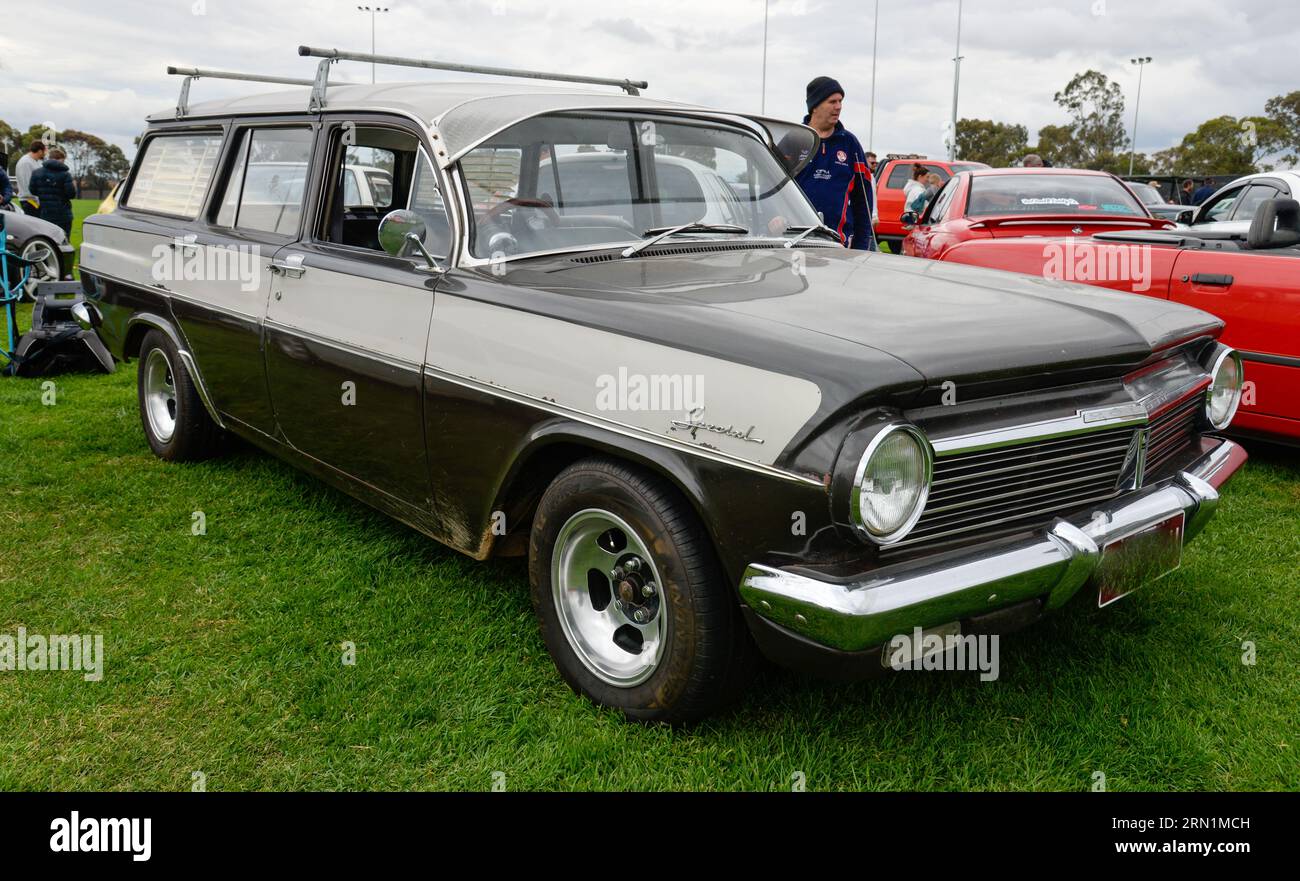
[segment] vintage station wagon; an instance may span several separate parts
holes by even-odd
[[[1240,359],[1217,341],[1221,322],[1197,309],[1042,279],[843,248],[790,179],[817,141],[800,125],[641,97],[639,83],[608,81],[624,90],[487,83],[329,84],[330,65],[373,56],[304,48],[321,66],[306,88],[192,105],[152,117],[116,212],[87,220],[81,266],[91,304],[81,312],[119,359],[138,359],[139,409],[149,445],[174,462],[215,454],[223,431],[245,438],[468,556],[528,555],[533,605],[556,666],[573,689],[639,720],[699,719],[739,693],[759,656],[833,676],[880,671],[884,643],[917,627],[983,635],[1023,625],[1079,596],[1102,605],[1179,564],[1181,550],[1214,514],[1220,487],[1246,459],[1241,447],[1213,434],[1233,418],[1242,383]],[[391,181],[385,205],[346,198],[347,166],[382,169]],[[378,57],[380,63],[446,68],[436,62]],[[271,162],[302,172],[265,178]]]

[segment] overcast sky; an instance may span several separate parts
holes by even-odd
[[[1300,2],[1268,0],[965,0],[961,34],[962,70],[959,115],[1025,124],[1033,141],[1039,126],[1065,121],[1051,97],[1078,71],[1096,68],[1122,85],[1127,105],[1125,125],[1131,129],[1137,85],[1136,54],[1155,58],[1144,74],[1137,146],[1144,151],[1163,149],[1212,116],[1260,114],[1267,98],[1300,88],[1295,59],[1300,31]],[[164,75],[167,64],[311,77],[314,61],[296,56],[298,43],[361,50],[370,48],[370,17],[353,3],[325,0],[275,4],[250,0],[72,0],[26,5],[6,0],[0,42],[0,118],[23,129],[38,121],[88,131],[119,144],[129,153],[147,114],[175,105],[180,79]],[[533,0],[395,0],[376,22],[377,51],[454,61],[647,79],[650,95],[748,111],[760,110],[764,0],[604,0]],[[893,0],[880,8],[873,140],[875,150],[943,154],[944,127],[950,115],[958,0]],[[844,122],[866,145],[869,136],[874,0],[770,0],[766,110],[771,115],[802,118],[805,82],[816,75],[834,75],[847,90]],[[195,101],[272,87],[206,80],[193,87]],[[437,72],[379,68],[380,80],[457,78]],[[369,67],[346,62],[338,67],[339,78],[367,80]],[[24,15],[32,16],[32,38],[24,32]]]

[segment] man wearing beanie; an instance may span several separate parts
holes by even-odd
[[[823,76],[810,81],[806,90],[807,115],[803,121],[819,134],[821,142],[817,152],[796,178],[797,182],[817,210],[822,214],[824,222],[838,233],[847,247],[862,250],[876,250],[870,219],[874,197],[872,178],[860,142],[839,121],[845,91],[835,79]]]

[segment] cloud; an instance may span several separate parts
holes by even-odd
[[[952,99],[957,0],[896,0],[880,4],[874,119],[871,110],[874,0],[770,0],[766,90],[762,81],[763,0],[612,0],[595,7],[587,0],[449,0],[435,5],[398,4],[375,18],[376,46],[381,53],[649,80],[651,95],[739,110],[802,118],[805,83],[815,75],[832,74],[847,88],[844,122],[875,149],[940,154]],[[1245,0],[968,0],[964,7],[959,115],[1024,124],[1031,132],[1066,119],[1051,97],[1077,72],[1096,68],[1121,85],[1128,106],[1125,123],[1131,130],[1138,75],[1127,59],[1140,54],[1156,59],[1143,72],[1138,148],[1147,151],[1168,147],[1211,116],[1261,114],[1265,99],[1296,89],[1292,58],[1300,27],[1300,4]],[[18,18],[0,33],[0,117],[21,128],[43,119],[102,135],[131,154],[146,115],[174,106],[181,81],[163,74],[168,63],[309,77],[315,62],[295,55],[299,43],[368,50],[371,17],[342,0],[307,0],[273,7],[253,0],[93,0],[62,0],[59,41],[47,45],[25,35]],[[193,101],[250,93],[262,86],[201,79],[193,88]],[[380,79],[449,80],[457,75],[379,67]],[[339,79],[367,80],[368,65],[339,64]]]

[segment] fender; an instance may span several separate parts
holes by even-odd
[[[205,409],[216,424],[222,429],[226,428],[221,416],[213,404],[194,358],[180,333],[169,320],[152,313],[139,312],[132,315],[127,321],[127,332],[128,336],[133,327],[143,324],[164,333],[176,347],[186,369],[192,378]]]

